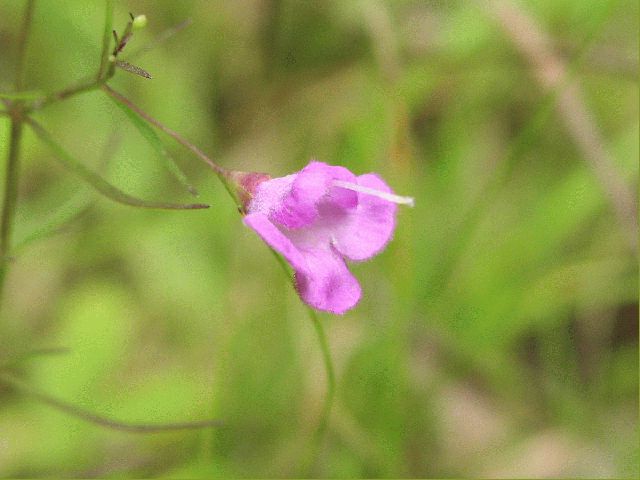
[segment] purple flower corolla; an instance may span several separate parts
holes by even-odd
[[[259,234],[266,243],[284,257],[294,269],[296,289],[303,301],[315,309],[341,314],[354,307],[361,297],[361,289],[357,280],[348,269],[345,261],[364,261],[379,253],[391,239],[395,226],[397,204],[413,204],[413,199],[395,195],[387,184],[377,175],[372,173],[356,176],[346,168],[313,161],[301,171],[284,177],[269,179],[258,184],[248,205],[244,222]]]

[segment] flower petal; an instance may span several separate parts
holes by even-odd
[[[322,179],[324,186],[323,187],[325,198],[317,197],[324,204],[330,204],[335,207],[345,209],[354,208],[357,204],[357,195],[353,192],[343,189],[333,188],[333,180],[340,180],[348,182],[356,182],[356,176],[345,167],[329,165],[323,162],[312,161],[302,170],[293,187],[294,189],[299,188],[304,191],[311,182],[306,180],[304,176],[314,177],[318,180]]]
[[[268,215],[279,209],[283,198],[287,196],[291,190],[291,187],[297,175],[298,174],[292,174],[287,176],[274,178],[261,182],[257,187],[252,199],[248,206],[247,210],[249,214],[254,213],[260,213]]]
[[[334,247],[344,256],[353,261],[360,261],[368,259],[377,254],[384,248],[391,238],[395,227],[395,215],[398,206],[394,203],[369,194],[358,193],[358,205],[356,209],[351,211],[349,220],[344,222],[336,228],[333,240]],[[384,192],[392,192],[391,188],[376,174],[367,174],[357,177],[357,184]]]
[[[300,296],[304,302],[314,308],[336,314],[342,314],[356,305],[361,297],[361,288],[357,280],[348,269],[343,259],[336,251],[332,247],[303,252],[308,267],[307,271],[296,271],[296,287]]]
[[[271,218],[277,223],[290,229],[298,229],[311,224],[318,218],[319,214],[318,208],[321,206],[339,210],[353,208],[357,205],[357,193],[342,189],[333,188],[333,180],[355,181],[355,176],[344,167],[331,166],[321,162],[313,161],[297,174],[288,193],[281,198],[279,207],[272,212]]]
[[[322,173],[316,172],[305,172],[306,168],[297,174],[295,179],[289,191],[282,199],[279,206],[272,213],[272,219],[278,223],[290,229],[295,229],[303,227],[312,223],[318,217],[317,203],[327,192],[327,182],[325,177]]]
[[[306,261],[301,251],[292,243],[290,239],[281,232],[276,225],[273,224],[265,214],[259,213],[252,213],[244,217],[244,223],[258,233],[259,236],[271,247],[283,256],[292,266],[297,271],[307,271],[307,266]]]
[[[244,216],[244,223],[257,232],[268,245],[281,254],[292,266],[295,272],[296,288],[302,300],[313,308],[337,314],[341,314],[354,307],[360,299],[361,289],[357,280],[349,271],[342,257],[328,245],[315,248],[300,249],[270,221],[266,215],[259,213],[255,213]]]

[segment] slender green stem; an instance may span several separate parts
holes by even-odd
[[[153,125],[171,137],[193,153],[205,163],[220,177],[224,177],[228,174],[227,170],[218,165],[196,146],[187,140],[178,133],[163,124],[159,121],[152,117],[126,97],[104,84],[100,87],[111,97],[135,112],[149,123]]]
[[[323,326],[315,311],[309,307],[307,307],[308,314],[314,326],[321,351],[327,379],[327,389],[323,406],[319,422],[314,437],[309,459],[304,467],[303,472],[309,476],[313,476],[313,470],[320,453],[323,441],[328,427],[330,414],[333,404],[336,382],[334,369],[326,334]]]
[[[28,43],[28,39],[30,32],[33,16],[35,4],[35,0],[28,0],[19,37],[17,42],[18,48],[18,52],[15,76],[15,89],[19,92],[24,89],[25,77],[26,53]]]
[[[111,88],[105,83],[100,87],[104,92],[115,100],[136,113],[142,118],[152,125],[171,137],[190,151],[211,168],[223,184],[225,188],[236,204],[239,208],[243,207],[239,203],[236,197],[233,186],[229,182],[229,178],[230,172],[215,162],[200,149],[181,135],[154,118],[123,95]]]
[[[148,142],[152,146],[167,169],[193,196],[198,196],[198,192],[193,185],[191,185],[186,175],[175,160],[173,156],[165,146],[152,126],[136,112],[132,110],[126,105],[110,97],[110,98],[118,108],[122,109],[125,114],[140,133]]]
[[[4,383],[11,386],[22,393],[30,396],[62,412],[94,424],[111,429],[132,433],[157,433],[217,427],[222,426],[222,421],[218,420],[209,420],[161,424],[154,424],[125,422],[102,416],[76,406],[70,403],[52,396],[39,390],[16,377],[6,372],[0,372],[0,382]]]
[[[18,194],[19,162],[20,145],[22,136],[23,127],[22,118],[13,116],[11,122],[11,129],[8,154],[5,172],[4,194],[2,208],[0,215],[0,305],[2,300],[2,296],[9,260],[9,254],[11,246],[11,235],[13,226]]]
[[[310,307],[306,307],[308,315],[311,320],[314,327],[320,348],[326,373],[327,389],[324,402],[319,421],[308,455],[304,460],[301,470],[306,476],[313,476],[313,470],[320,452],[323,440],[327,430],[330,413],[332,408],[335,394],[336,381],[335,372],[326,334],[323,326],[315,311]],[[274,250],[270,249],[276,259],[283,269],[286,276],[291,280],[294,287],[293,278],[290,270],[283,258]]]
[[[109,58],[110,53],[109,48],[112,36],[112,22],[114,6],[113,0],[105,0],[105,18],[102,42],[102,49],[100,66],[96,78],[96,82],[100,82],[103,78],[104,74],[108,70]]]
[[[63,100],[81,93],[83,93],[98,89],[100,86],[106,79],[97,80],[93,78],[57,92],[55,92],[41,99],[34,101],[31,105],[28,111],[37,110],[45,107],[53,103]]]
[[[20,147],[23,129],[23,104],[21,100],[14,103],[6,103],[11,119],[11,130],[5,171],[3,201],[0,213],[0,307],[1,305],[11,246],[11,236],[14,220],[18,194],[19,176],[19,163]],[[18,40],[18,52],[15,73],[15,91],[23,91],[25,80],[25,70],[26,54],[34,9],[35,0],[28,0],[26,7],[24,17]]]

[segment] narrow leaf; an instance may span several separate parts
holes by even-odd
[[[50,149],[54,152],[61,165],[71,171],[94,188],[98,192],[116,202],[141,208],[160,209],[195,209],[208,208],[209,206],[205,204],[178,204],[162,202],[148,201],[136,198],[122,191],[105,180],[76,159],[53,140],[46,130],[33,120],[29,118],[26,121],[41,140],[48,145]]]
[[[162,160],[165,167],[193,196],[197,196],[198,192],[189,182],[186,176],[177,164],[159,137],[149,124],[133,110],[125,104],[116,101],[113,97],[109,96],[118,107],[123,110],[127,116],[140,133],[149,143],[154,149]]]
[[[116,60],[115,65],[120,68],[124,70],[134,74],[148,79],[152,78],[151,74],[142,68],[138,66],[132,64],[125,61]]]

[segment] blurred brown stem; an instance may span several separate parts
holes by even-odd
[[[633,188],[627,184],[611,156],[605,147],[605,142],[586,105],[579,84],[575,81],[568,81],[567,67],[560,57],[553,49],[551,39],[528,14],[514,3],[501,0],[478,1],[479,6],[488,6],[491,14],[497,19],[509,38],[532,66],[536,80],[547,91],[556,91],[555,101],[558,112],[568,132],[591,169],[611,204],[619,221],[625,228],[631,247],[636,250],[638,228],[636,198]]]

